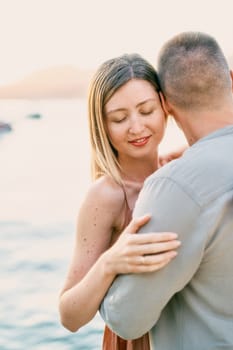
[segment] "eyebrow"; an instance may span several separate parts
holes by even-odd
[[[110,114],[114,112],[119,112],[124,111],[127,109],[125,108],[115,108],[117,109],[113,109],[111,110],[106,112],[106,114]],[[147,99],[142,101],[135,106],[138,107],[146,103],[147,102],[151,101],[155,101],[155,99],[153,98],[149,98],[151,99]]]

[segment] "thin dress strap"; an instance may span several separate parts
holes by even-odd
[[[128,225],[132,218],[132,211],[133,211],[130,207],[127,194],[126,190],[124,186],[122,186],[123,194],[124,192],[125,206],[125,211],[124,220],[124,224],[123,228],[124,228]]]

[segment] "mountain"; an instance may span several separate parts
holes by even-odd
[[[12,84],[3,86],[0,86],[0,99],[6,99],[11,98],[15,99],[20,98],[30,99],[63,98],[79,98],[86,97],[89,83],[94,72],[91,70],[81,70],[74,66],[67,65],[65,66],[50,67],[42,70],[36,71],[30,74],[23,79]],[[233,54],[227,58],[231,69],[233,69]]]
[[[12,84],[3,86],[0,86],[0,98],[22,98],[31,99],[54,98],[71,98],[86,97],[89,82],[93,73],[91,70],[81,70],[73,66],[59,66],[45,69],[34,72],[23,79]]]

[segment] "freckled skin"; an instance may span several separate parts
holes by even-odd
[[[124,228],[126,216],[125,194],[122,189],[110,176],[104,175],[94,182],[90,188],[84,201],[79,211],[75,249],[65,284],[61,294],[61,314],[64,315],[63,321],[67,328],[73,331],[81,327],[92,319],[95,315],[103,298],[118,273],[134,273],[151,271],[152,266],[154,271],[166,265],[171,257],[164,253],[164,261],[155,261],[150,265],[144,265],[138,264],[138,257],[143,256],[145,251],[151,250],[155,257],[158,251],[150,246],[154,246],[151,241],[141,244],[139,239],[130,237],[131,233],[120,236]],[[110,99],[106,105],[107,118],[106,125],[113,147],[117,150],[118,158],[121,167],[130,209],[133,208],[139,192],[146,177],[156,170],[157,164],[157,149],[163,135],[165,124],[165,116],[160,103],[159,97],[154,88],[146,81],[133,79],[118,90]],[[141,219],[140,223],[133,227],[132,232],[137,232],[138,228],[146,223],[149,219]],[[125,119],[118,122],[122,117],[122,112],[112,112],[123,108]],[[174,249],[166,246],[163,251]],[[145,235],[140,235],[140,239],[144,239]]]

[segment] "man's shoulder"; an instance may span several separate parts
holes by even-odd
[[[167,164],[150,176],[147,180],[147,185],[153,183],[155,184],[162,181],[163,183],[170,182],[174,183],[183,191],[190,194],[191,197],[201,206],[205,205],[214,200],[229,190],[233,188],[233,167],[232,158],[229,153],[233,146],[233,137],[228,146],[227,141],[218,139],[218,143],[214,140],[208,138],[200,142],[187,149],[182,157]],[[229,146],[232,142],[232,147]]]
[[[197,169],[197,163],[200,163],[200,159],[197,158],[199,157],[194,156],[193,151],[191,153],[189,148],[183,155],[183,156],[168,163],[159,169],[147,178],[146,183],[159,182],[157,181],[165,180],[175,182],[182,187],[185,186],[186,182],[190,183],[187,180],[188,176],[187,175]]]

